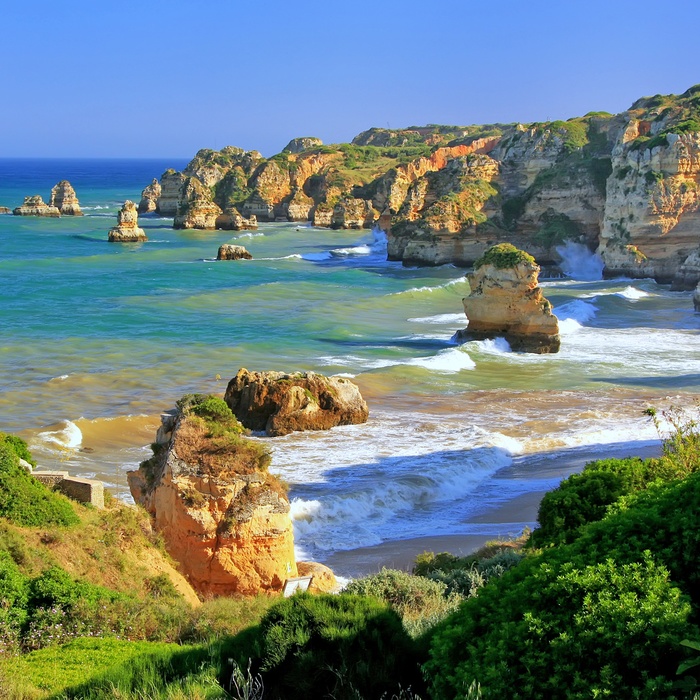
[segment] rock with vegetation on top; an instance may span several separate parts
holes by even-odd
[[[146,187],[142,192],[142,197],[138,207],[138,213],[142,214],[154,212],[157,210],[158,200],[161,196],[162,192],[161,186],[158,180],[154,178],[151,184]]]
[[[231,244],[224,244],[218,248],[217,260],[229,260],[252,259],[252,255],[243,246]]]
[[[137,208],[134,202],[127,200],[118,214],[118,225],[109,230],[108,239],[111,242],[133,242],[146,241],[147,237],[143,229],[138,227],[138,217]]]
[[[24,216],[60,217],[60,212],[57,207],[46,204],[40,195],[34,195],[25,197],[23,204],[13,210],[13,215]]]
[[[202,595],[254,595],[261,592],[281,592],[286,579],[297,576],[289,503],[283,485],[267,471],[270,455],[265,444],[244,437],[244,430],[221,398],[190,394],[179,401],[177,411],[162,415],[163,425],[153,446],[154,457],[142,463],[138,471],[129,472],[127,476],[133,498],[153,515],[155,529],[162,534],[169,553],[176,560],[194,588]]]
[[[336,426],[364,423],[368,417],[368,407],[355,384],[342,377],[327,377],[311,372],[290,374],[279,372],[251,372],[243,367],[229,383],[224,398],[229,407],[244,426],[252,430],[263,431],[272,436],[284,435],[293,431],[322,430]]]
[[[287,144],[283,150],[283,152],[288,152],[294,154],[300,153],[308,149],[324,145],[323,144],[322,140],[316,137],[298,137],[293,139]]]
[[[51,191],[51,196],[49,206],[55,206],[59,211],[61,215],[74,216],[83,216],[75,190],[67,180],[62,180],[53,187]]]
[[[468,276],[471,292],[463,301],[465,312],[469,321],[466,330],[458,332],[458,339],[467,340],[505,337],[513,350],[543,354],[559,352],[560,344],[558,321],[552,310],[550,302],[544,298],[538,284],[539,267],[532,256],[505,242],[492,247],[475,264],[475,271]]]

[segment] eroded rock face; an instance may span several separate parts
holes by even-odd
[[[251,372],[246,369],[240,369],[236,376],[230,381],[223,399],[244,426],[252,430],[263,431],[272,436],[285,435],[293,431],[328,429],[335,426],[363,423],[368,419],[368,408],[359,391],[358,387],[347,379],[339,377],[325,377],[312,372],[289,374],[278,372]]]
[[[315,137],[299,137],[291,140],[283,150],[285,152],[296,154],[311,148],[317,147],[323,145],[322,139]]]
[[[153,458],[143,463],[138,471],[129,472],[127,476],[133,498],[153,515],[155,528],[163,535],[168,551],[200,595],[254,595],[261,592],[280,592],[287,578],[297,576],[289,503],[277,480],[254,463],[262,453],[258,444],[244,438],[211,437],[206,420],[183,409],[163,415],[163,427],[159,430]]]
[[[462,302],[469,322],[466,330],[458,334],[459,340],[465,340],[505,337],[513,350],[543,354],[558,352],[560,345],[558,321],[552,312],[551,304],[543,296],[538,284],[539,266],[528,256],[516,263],[505,267],[499,267],[493,263],[484,263],[468,276],[471,292]]]
[[[177,229],[192,229],[213,230],[217,229],[217,220],[223,213],[220,207],[212,201],[209,190],[195,177],[188,177],[181,190],[181,201],[177,213],[174,218],[173,227]]]
[[[217,260],[229,260],[252,259],[252,255],[242,246],[231,244],[224,244],[218,248]]]
[[[67,180],[62,180],[53,187],[51,191],[51,196],[49,206],[53,206],[57,208],[61,215],[74,216],[83,216],[75,190]]]
[[[171,169],[163,173],[160,180],[161,194],[157,201],[157,213],[165,217],[174,217],[178,212],[180,204],[182,200],[182,191],[184,184],[187,179],[186,175]]]
[[[161,186],[158,180],[154,178],[151,184],[146,187],[142,192],[142,197],[138,207],[138,214],[144,214],[154,212],[157,210],[158,200],[161,196],[162,192]]]
[[[24,216],[58,217],[61,215],[58,208],[45,203],[40,195],[34,195],[25,197],[23,204],[13,210],[13,215]]]
[[[343,199],[334,207],[331,218],[330,224],[332,228],[354,229],[371,228],[376,220],[379,218],[379,212],[373,209],[371,201],[358,198],[348,198]]]
[[[118,225],[109,230],[108,239],[111,242],[133,242],[148,241],[147,237],[143,229],[138,227],[138,215],[137,208],[134,202],[127,200],[118,214]]]

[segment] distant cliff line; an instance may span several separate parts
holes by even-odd
[[[493,243],[510,242],[532,254],[542,264],[558,263],[557,247],[568,240],[584,243],[603,258],[606,274],[655,278],[678,289],[691,289],[700,279],[700,84],[681,94],[644,97],[618,115],[595,111],[566,121],[458,126],[432,125],[395,130],[372,128],[356,136],[350,144],[323,145],[319,138],[294,138],[282,152],[266,160],[260,153],[230,146],[218,151],[201,149],[182,172],[169,170],[145,189],[139,210],[174,217],[175,228],[236,229],[255,227],[258,221],[312,222],[315,226],[358,229],[379,226],[389,234],[388,258],[411,264],[469,266]]]

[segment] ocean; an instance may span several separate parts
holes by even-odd
[[[658,449],[659,434],[643,410],[650,406],[690,405],[700,389],[700,315],[694,313],[690,292],[672,292],[650,280],[601,280],[599,262],[587,251],[571,245],[564,252],[568,277],[540,281],[560,321],[562,345],[558,355],[516,354],[501,340],[456,344],[452,335],[467,324],[460,299],[468,293],[465,270],[453,267],[407,268],[386,260],[386,241],[382,231],[334,231],[287,223],[262,223],[256,232],[173,231],[172,220],[149,215],[139,218],[149,242],[134,244],[107,243],[107,233],[125,199],[139,202],[141,190],[168,167],[184,168],[185,160],[0,160],[0,206],[17,207],[26,195],[40,194],[48,202],[52,185],[65,178],[73,184],[86,216],[55,219],[0,216],[0,429],[26,438],[42,467],[101,479],[116,496],[130,500],[125,474],[148,456],[161,413],[187,392],[221,393],[238,369],[309,371],[353,377],[371,407],[368,424],[264,439],[273,449],[272,469],[289,484],[299,557],[341,562],[340,575],[356,574],[352,552],[433,537],[511,536],[534,524],[533,516],[507,521],[488,517],[502,505],[550,489],[589,458]],[[216,262],[217,247],[228,241],[244,245],[254,257],[252,261]]]

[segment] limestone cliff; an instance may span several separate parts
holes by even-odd
[[[180,400],[177,411],[165,415],[155,443],[153,457],[127,476],[133,497],[152,514],[155,528],[162,534],[168,551],[192,585],[202,595],[252,595],[262,592],[280,592],[287,578],[297,576],[289,503],[281,483],[267,472],[269,453],[264,446],[243,436],[241,427],[221,399],[209,396],[193,395]]]
[[[342,377],[326,377],[310,372],[290,374],[279,372],[250,372],[243,367],[229,383],[223,399],[244,426],[252,430],[263,431],[272,436],[284,435],[293,431],[310,430],[324,430],[335,426],[362,423],[368,419],[368,408],[355,384]]]
[[[143,229],[138,227],[138,215],[137,208],[134,202],[127,200],[119,212],[117,218],[117,226],[109,230],[107,239],[111,242],[135,242],[146,241],[147,237]]]
[[[45,203],[40,195],[34,195],[25,197],[23,204],[13,210],[13,215],[25,216],[60,217],[60,212],[57,207]]]
[[[289,142],[282,151],[295,154],[300,153],[306,150],[323,145],[322,140],[316,137],[298,137],[289,141]]]
[[[187,176],[170,168],[162,174],[160,182],[161,193],[157,200],[156,212],[162,216],[169,217],[174,217],[178,212],[181,200],[183,186],[187,178]]]
[[[177,213],[174,218],[173,227],[177,229],[209,229],[213,230],[217,228],[217,220],[223,213],[222,209],[212,201],[210,191],[197,177],[191,176],[184,181],[181,189],[180,200]]]
[[[162,192],[161,186],[158,180],[154,178],[151,184],[146,187],[142,192],[142,197],[138,206],[138,213],[141,214],[154,212],[157,210],[158,200],[161,196]]]
[[[62,180],[53,187],[51,191],[51,196],[49,205],[57,208],[61,215],[70,216],[83,216],[75,190],[67,180]]]
[[[469,322],[466,330],[457,334],[460,340],[482,339],[502,336],[508,341],[512,349],[540,354],[558,352],[560,345],[558,322],[552,311],[551,305],[543,296],[538,284],[539,267],[531,256],[509,244],[499,244],[489,249],[482,259],[476,261],[474,272],[469,274],[470,295],[463,299],[464,309]]]

